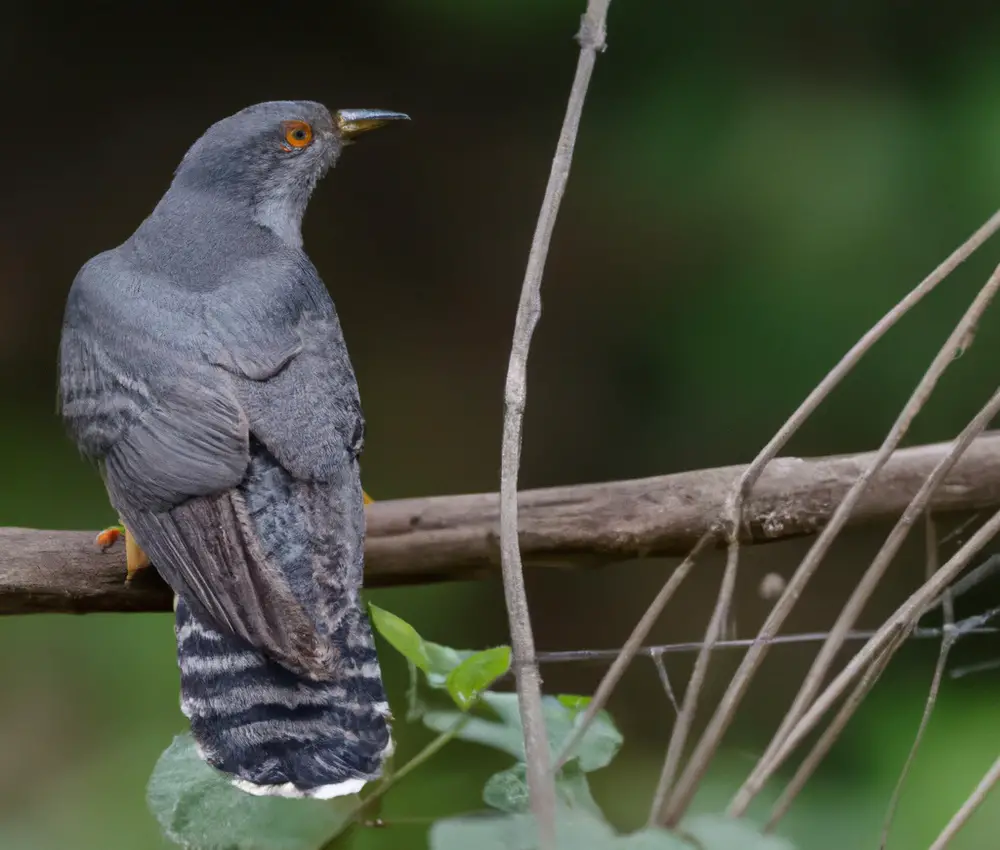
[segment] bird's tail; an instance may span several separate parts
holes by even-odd
[[[332,638],[340,656],[336,677],[323,683],[304,679],[264,656],[237,637],[221,633],[199,621],[180,598],[176,607],[176,630],[181,686],[181,711],[190,719],[192,734],[208,764],[232,775],[235,786],[253,794],[329,798],[357,792],[365,783],[379,777],[383,761],[392,751],[388,708],[368,616],[358,605],[341,617]]]

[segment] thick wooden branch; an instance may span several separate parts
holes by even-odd
[[[520,546],[526,567],[579,568],[642,557],[684,555],[720,515],[726,495],[745,467],[733,466],[634,480],[523,491],[519,497]],[[129,586],[124,585],[125,567],[122,547],[103,554],[94,544],[95,532],[0,528],[0,615],[48,612],[169,611],[173,597],[151,570],[143,573]],[[379,586],[499,576],[499,510],[497,493],[379,501],[368,507],[367,586]],[[812,459],[780,458],[769,464],[747,505],[743,541],[759,543],[813,534],[821,528],[872,455],[863,454]],[[851,526],[898,517],[950,444],[942,443],[899,450],[886,464],[852,515]],[[961,511],[1000,506],[1000,431],[976,439],[931,501],[935,512]]]

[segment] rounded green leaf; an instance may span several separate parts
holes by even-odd
[[[527,783],[526,766],[522,761],[509,768],[492,775],[486,782],[483,792],[483,801],[490,807],[509,814],[528,812],[530,808],[530,796]],[[555,781],[559,804],[568,811],[581,810],[599,819],[604,817],[591,792],[586,776],[573,761],[557,773]]]
[[[481,694],[481,701],[498,717],[497,721],[473,716],[457,736],[461,739],[486,745],[509,753],[519,760],[524,761],[523,735],[516,693],[486,691]],[[623,742],[623,737],[607,711],[601,710],[596,716],[570,758],[586,773],[597,770],[612,762]],[[543,701],[543,712],[551,753],[559,753],[581,717],[581,712],[570,709],[554,696],[544,696]],[[450,728],[460,715],[454,712],[427,712],[422,721],[431,729],[440,732]]]
[[[507,646],[500,646],[478,652],[468,657],[451,670],[446,679],[446,688],[458,707],[464,711],[472,707],[482,693],[495,681],[509,671],[511,659],[511,649]]]
[[[386,610],[369,603],[369,607],[373,623],[376,629],[386,640],[390,644],[408,660],[420,669],[427,673],[431,667],[431,663],[424,640],[412,626],[401,618]]]
[[[513,848],[520,850],[537,850],[539,846],[538,826],[534,816],[525,812],[484,817],[458,817],[436,821],[430,829],[429,842],[431,850],[505,850]],[[568,810],[561,807],[557,809],[556,826],[556,850],[693,850],[693,845],[688,841],[665,830],[649,829],[627,835],[618,835],[603,818],[589,812]],[[750,850],[739,845],[706,846],[701,850]]]
[[[588,696],[572,694],[560,694],[555,697],[562,705],[574,713],[584,710],[587,706],[592,701],[592,697]]]
[[[417,669],[415,665],[410,661],[407,662],[408,674],[408,685],[406,693],[407,705],[407,711],[405,716],[406,722],[414,722],[420,719],[427,710],[427,705],[421,697],[419,691]]]
[[[341,832],[351,823],[359,798],[353,795],[333,800],[306,800],[254,796],[236,789],[223,774],[213,769],[198,756],[194,742],[189,734],[177,736],[158,761],[147,787],[147,803],[169,840],[189,850],[314,850]]]
[[[439,689],[446,688],[447,676],[460,664],[466,659],[476,654],[474,650],[459,650],[429,641],[425,641],[424,645],[428,658],[428,667],[424,670],[428,683],[432,688]]]
[[[763,835],[754,824],[747,820],[731,818],[725,815],[703,814],[684,821],[682,825],[684,832],[694,838],[707,850],[766,850],[794,850],[794,846],[786,839],[772,835]]]
[[[606,709],[597,713],[576,749],[574,756],[583,771],[588,772],[603,768],[613,760],[623,743],[623,738]],[[575,711],[570,712],[571,724],[575,727],[581,713]],[[565,742],[561,740],[560,747]]]
[[[509,754],[515,758],[523,760],[524,756],[523,738],[520,727],[464,714],[457,711],[427,711],[421,719],[424,725],[433,731],[443,733],[453,728],[463,717],[468,720],[456,735],[458,739],[487,746]]]
[[[487,781],[483,790],[483,801],[490,807],[506,813],[517,813],[530,811],[530,797],[528,789],[525,764],[519,762],[510,768],[492,775]]]
[[[489,691],[483,695],[483,702],[494,712],[501,722],[509,726],[515,727],[520,735],[521,725],[519,704],[517,694],[513,692],[505,692]]]
[[[603,813],[592,795],[586,775],[577,762],[570,760],[557,774],[555,778],[556,789],[559,801],[562,805],[568,809],[584,810],[599,818],[603,818]]]

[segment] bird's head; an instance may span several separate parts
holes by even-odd
[[[324,105],[311,101],[273,101],[253,105],[215,123],[189,149],[176,172],[173,186],[209,193],[230,203],[247,204],[254,208],[256,216],[279,233],[291,227],[296,233],[310,195],[317,182],[337,160],[343,148],[361,134],[395,121],[409,119],[404,113],[372,109],[346,109],[331,113]]]

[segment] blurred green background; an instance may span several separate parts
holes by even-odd
[[[156,203],[186,147],[213,121],[257,100],[312,97],[333,106],[404,109],[414,120],[356,144],[320,187],[305,221],[305,243],[336,299],[356,367],[368,422],[364,484],[376,498],[493,490],[497,486],[503,381],[520,280],[576,60],[575,30],[584,0],[358,0],[323,4],[8,4],[0,14],[4,189],[0,196],[1,525],[96,529],[115,520],[95,474],[70,447],[54,414],[55,355],[64,298],[77,268],[91,255],[122,242]],[[856,338],[988,217],[1000,197],[1000,6],[976,1],[889,3],[694,3],[612,3],[608,50],[599,60],[546,273],[543,316],[532,352],[522,474],[525,487],[615,479],[747,461]],[[144,802],[144,784],[159,753],[182,728],[169,616],[10,617],[0,622],[0,849],[146,850],[164,845]],[[884,808],[922,710],[937,647],[916,641],[903,651],[783,826],[803,850],[875,847]],[[824,454],[874,449],[976,288],[1000,258],[991,243],[879,345],[787,449],[790,454]],[[937,713],[904,795],[890,847],[925,847],[1000,751],[996,673],[945,681]],[[619,646],[671,564],[650,562],[579,574],[531,574],[529,588],[540,649]],[[650,664],[636,664],[611,703],[627,740],[619,760],[594,778],[595,792],[619,826],[635,827],[644,817],[673,717]],[[477,807],[480,784],[504,759],[457,744],[390,795],[383,814],[392,826],[359,834],[356,848],[423,848],[428,819]],[[438,642],[475,648],[507,640],[501,584],[493,581],[379,591],[371,596]],[[760,753],[807,667],[815,646],[773,650],[698,804],[721,807]],[[997,320],[988,313],[972,349],[956,362],[906,442],[947,439],[960,429],[996,386]],[[827,627],[888,529],[866,529],[843,537],[804,597],[788,629]],[[705,628],[720,574],[718,557],[706,559],[653,633],[657,642],[698,639]],[[767,571],[788,574],[809,543],[799,541],[746,552],[735,615],[737,632],[750,636],[768,609],[755,590]],[[866,613],[863,625],[877,624],[921,579],[924,555],[912,540]],[[601,673],[597,665],[559,665],[543,670],[549,691],[590,691]],[[989,799],[953,847],[996,846],[1000,798]],[[703,713],[714,705],[739,657],[721,652],[712,668]],[[958,647],[955,665],[996,656],[997,641],[980,637]],[[406,670],[388,650],[383,662],[394,704],[402,700]],[[429,735],[399,723],[401,757],[414,753]],[[972,614],[996,600],[989,584],[962,604]],[[675,656],[668,667],[680,687],[692,659]]]

